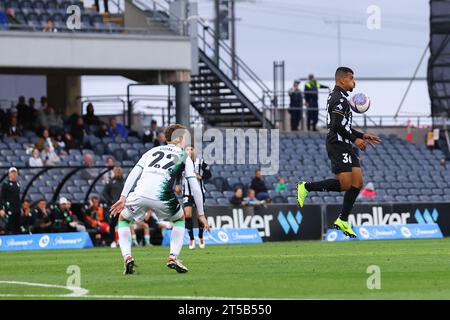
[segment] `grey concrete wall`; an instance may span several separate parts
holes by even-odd
[[[172,36],[109,35],[83,34],[42,33],[18,32],[7,31],[0,33],[0,47],[9,49],[0,51],[0,68],[22,69],[41,68],[86,69],[107,70],[191,70],[191,48],[189,39],[184,37]]]

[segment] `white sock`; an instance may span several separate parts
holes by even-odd
[[[174,226],[172,230],[170,242],[170,255],[176,258],[180,254],[183,244],[184,237],[185,231],[185,227],[178,226]]]
[[[129,227],[119,227],[118,230],[119,240],[119,244],[122,254],[122,255],[125,260],[127,256],[131,256],[131,232]]]

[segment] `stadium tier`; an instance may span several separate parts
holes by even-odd
[[[365,184],[373,182],[377,194],[375,198],[358,198],[358,202],[399,202],[412,201],[417,202],[450,201],[450,173],[446,167],[439,164],[439,160],[443,157],[441,150],[428,150],[425,145],[413,144],[394,135],[382,135],[383,143],[376,148],[370,148],[359,154],[364,172]],[[280,133],[280,144],[279,174],[263,177],[273,202],[296,204],[296,183],[300,180],[317,180],[331,178],[330,168],[324,144],[325,135],[321,133]],[[51,169],[39,176],[31,185],[26,195],[32,202],[44,197],[50,202],[54,192],[64,176],[73,170],[73,167],[82,166],[84,154],[89,153],[93,155],[93,166],[105,166],[105,160],[112,155],[118,165],[123,166],[123,173],[125,177],[142,154],[152,147],[151,143],[142,143],[140,137],[130,136],[125,139],[99,138],[90,134],[87,138],[89,149],[70,149],[67,155],[61,155],[57,166],[67,167],[62,169]],[[227,205],[235,187],[240,186],[247,189],[259,164],[211,164],[212,178],[206,182],[206,205]],[[21,168],[19,178],[23,192],[30,181],[41,169],[28,167],[30,155],[29,151],[39,138],[32,132],[26,131],[23,137],[10,138],[4,137],[0,143],[0,166],[6,168],[11,165]],[[83,202],[88,190],[95,180],[83,178],[81,169],[63,184],[60,195],[68,198],[75,202]],[[342,194],[333,192],[311,192],[307,202],[313,204],[337,204],[342,202]],[[287,192],[276,192],[275,188],[279,175],[286,179]],[[92,193],[101,194],[104,186],[104,179],[99,179],[92,189]],[[249,147],[247,143],[246,153],[248,159]]]
[[[97,12],[92,8],[84,8],[83,1],[51,0],[0,0],[0,7],[14,9],[15,21],[10,21],[0,25],[0,29],[9,30],[32,30],[36,31],[46,27],[49,19],[53,21],[55,28],[59,31],[69,31],[66,24],[68,14],[66,9],[73,4],[81,9],[81,29],[85,32],[102,32],[108,30],[119,28],[119,25],[111,21],[105,22],[102,15]]]

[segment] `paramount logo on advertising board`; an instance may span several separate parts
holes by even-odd
[[[383,213],[383,207],[379,206],[377,207],[372,207],[372,213],[355,213],[349,215],[349,221],[352,225],[356,226],[367,225],[371,226],[372,225],[396,225],[407,224],[407,219],[411,217],[410,212],[400,213]]]
[[[62,237],[56,237],[54,241],[55,244],[75,244],[83,242],[81,238],[71,239],[65,239]]]
[[[17,246],[28,246],[32,244],[33,242],[33,240],[18,240],[10,239],[6,242],[6,246],[12,247]]]

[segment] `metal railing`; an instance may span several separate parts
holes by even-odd
[[[222,39],[219,42],[218,66],[231,80],[234,73],[236,80],[233,80],[234,84],[247,96],[249,100],[253,102],[255,106],[263,112],[267,108],[273,106],[273,101],[274,97],[273,93],[259,76],[240,58],[236,55],[233,55],[232,50]],[[197,19],[197,28],[199,43],[199,47],[207,56],[215,51],[215,46],[214,42],[215,36],[215,32],[201,20]],[[235,66],[235,70],[233,70],[233,65]]]
[[[146,127],[150,125],[150,120],[154,119],[157,120],[159,125],[163,127],[175,122],[176,118],[176,101],[174,95],[155,95],[133,94],[129,93],[126,95],[98,95],[80,96],[76,98],[80,103],[80,114],[85,114],[86,108],[90,102],[94,105],[95,114],[100,117],[104,117],[121,115],[123,124],[128,125],[128,109],[131,105],[133,112],[131,116],[141,118],[141,126]],[[190,121],[192,125],[199,125],[204,123],[202,118],[192,106],[190,111]]]
[[[394,115],[370,115],[353,113],[352,118],[352,126],[364,128],[373,127],[408,127],[427,128],[432,126],[433,122],[433,118],[429,115],[400,115],[395,118]],[[265,108],[272,118],[276,119],[275,123],[277,127],[286,128],[290,128],[290,121],[284,116],[291,111],[301,111],[301,119],[300,126],[302,130],[306,130],[307,127],[308,111],[319,111],[318,120],[318,124],[322,127],[326,127],[326,114],[327,110],[323,108],[310,108],[305,106],[301,108],[293,108],[289,107],[279,108],[271,107],[273,108]]]

